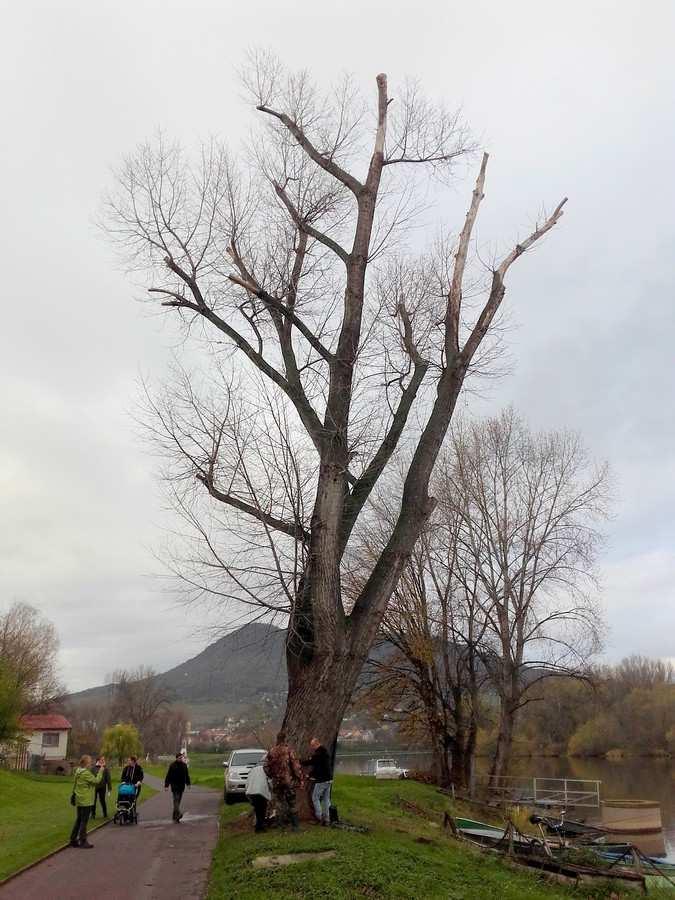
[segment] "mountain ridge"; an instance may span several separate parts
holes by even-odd
[[[199,725],[213,724],[239,712],[244,708],[258,704],[266,698],[281,698],[287,691],[287,680],[285,654],[285,631],[270,624],[250,623],[217,639],[199,653],[155,677],[171,694],[173,702],[187,707],[194,722]],[[88,703],[107,702],[111,696],[114,684],[106,684],[67,694],[67,702],[76,706]]]

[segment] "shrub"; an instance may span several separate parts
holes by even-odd
[[[608,751],[620,748],[623,742],[621,730],[615,718],[608,714],[602,714],[582,724],[574,733],[568,742],[568,753],[572,756],[604,756]]]

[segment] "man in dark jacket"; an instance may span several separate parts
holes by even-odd
[[[104,818],[108,818],[106,798],[111,792],[112,785],[110,772],[105,765],[104,757],[99,757],[96,761],[95,765],[92,769],[92,774],[97,775],[100,769],[103,768],[104,772],[102,779],[95,789],[94,804],[91,815],[91,819],[96,819],[96,806],[98,801],[100,803],[102,814]]]
[[[135,785],[136,790],[137,799],[140,793],[144,775],[142,767],[138,764],[137,757],[130,756],[127,764],[122,771],[120,782]]]
[[[310,743],[312,754],[308,760],[303,760],[303,764],[309,767],[309,773],[313,783],[311,798],[314,811],[317,821],[326,826],[330,824],[330,806],[332,779],[332,769],[330,753],[315,736]]]
[[[185,788],[191,784],[188,767],[185,761],[183,754],[179,752],[176,755],[175,761],[171,763],[166,774],[164,786],[166,791],[171,788],[173,799],[173,820],[177,825],[183,817],[183,815],[180,809],[180,805]]]

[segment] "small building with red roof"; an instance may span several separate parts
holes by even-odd
[[[71,729],[71,724],[64,716],[55,714],[22,715],[20,722],[21,730],[27,743],[26,749],[28,757],[37,756],[42,758],[45,762],[65,760],[67,755],[68,736]]]

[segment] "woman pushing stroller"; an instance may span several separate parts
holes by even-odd
[[[142,768],[138,763],[137,757],[131,756],[127,760],[127,765],[123,768],[120,779],[121,783],[132,784],[136,787],[136,799],[139,795],[144,777],[144,773]]]

